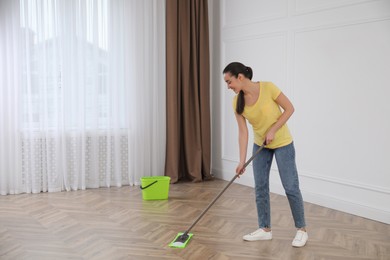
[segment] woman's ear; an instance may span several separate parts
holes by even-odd
[[[237,79],[239,79],[241,81],[245,78],[243,74],[241,73],[239,73]]]

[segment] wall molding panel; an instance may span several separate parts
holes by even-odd
[[[273,0],[270,6],[270,2],[266,0],[248,0],[244,2],[233,0],[227,0],[221,2],[222,16],[222,28],[233,28],[239,26],[244,26],[250,24],[257,23],[279,19],[288,17],[288,0]],[[230,15],[230,11],[232,11],[237,12],[246,13],[245,17],[241,19],[235,19],[236,16]],[[252,6],[263,5],[270,7],[265,10],[261,8],[257,9],[255,8],[251,8]],[[229,10],[229,12],[226,11]]]
[[[365,3],[377,1],[378,0],[332,0],[328,1],[316,0],[317,1],[309,0],[294,0],[292,15],[300,15],[309,14],[317,12],[325,11],[329,10],[334,9],[349,7],[356,5],[364,4]]]
[[[309,178],[319,182],[324,182],[331,183],[339,185],[348,186],[352,188],[363,190],[370,192],[380,193],[386,195],[386,196],[390,196],[390,189],[389,189],[385,187],[370,185],[366,185],[368,184],[354,182],[350,180],[344,179],[335,178],[333,177],[323,176],[319,174],[313,174],[312,172],[308,172],[300,170],[300,171],[299,175],[305,178]]]
[[[301,28],[293,30],[291,31],[295,34],[294,35],[302,33],[317,31],[328,30],[337,29],[345,27],[355,26],[373,23],[386,21],[390,20],[390,16],[388,17],[378,18],[374,18],[361,20],[351,21],[347,22],[330,24],[326,25],[310,27]]]

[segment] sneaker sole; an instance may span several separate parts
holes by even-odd
[[[292,247],[299,248],[303,247],[308,243],[306,242],[305,244],[301,245],[296,245],[292,244]]]
[[[265,238],[251,239],[247,239],[243,238],[244,241],[250,241],[248,242],[255,241],[261,241],[272,240],[272,238]]]

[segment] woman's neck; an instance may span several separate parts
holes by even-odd
[[[254,82],[249,80],[249,82],[245,84],[243,88],[242,89],[245,95],[250,95],[257,94],[258,90],[258,84],[259,84],[258,82]]]

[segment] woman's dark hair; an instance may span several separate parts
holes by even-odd
[[[239,74],[243,74],[244,76],[245,77],[251,80],[253,75],[253,73],[252,69],[239,62],[233,62],[229,64],[228,64],[223,71],[223,74],[228,73],[237,78]],[[243,111],[245,106],[244,92],[241,90],[238,95],[236,106],[236,112],[241,115]]]

